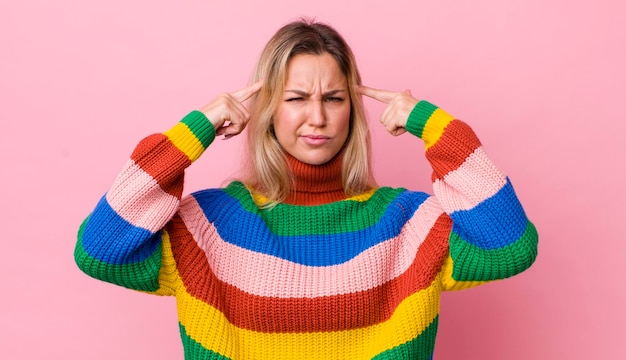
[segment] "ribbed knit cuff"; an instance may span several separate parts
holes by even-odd
[[[202,144],[205,149],[214,141],[216,134],[215,130],[212,124],[206,116],[200,111],[194,110],[183,118],[181,122],[188,126],[191,131]]]
[[[216,134],[212,124],[201,111],[192,111],[173,127],[164,133],[174,145],[188,157],[192,162],[199,158],[199,157],[214,140]]]
[[[438,107],[424,100],[420,100],[415,106],[411,112],[407,121],[406,126],[406,130],[410,133],[420,138],[422,138],[425,125],[433,113]]]

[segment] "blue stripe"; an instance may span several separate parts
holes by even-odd
[[[404,191],[389,203],[384,213],[377,223],[367,228],[357,231],[333,234],[294,236],[284,236],[273,234],[258,213],[250,213],[243,208],[237,199],[218,189],[214,189],[193,194],[203,210],[209,222],[214,224],[221,238],[225,241],[248,250],[274,256],[303,265],[314,266],[327,266],[339,264],[346,262],[365,250],[398,235],[403,227],[422,203],[429,197],[425,193]],[[368,204],[351,201],[344,201],[346,207],[367,205]],[[358,211],[367,211],[367,209],[354,209]],[[305,218],[301,221],[311,221]]]
[[[518,240],[525,231],[528,221],[525,213],[508,178],[506,184],[492,197],[482,202],[472,209],[454,212],[450,215],[453,221],[452,231],[459,235],[465,241],[482,249],[487,250],[501,248],[511,244]]]
[[[114,265],[121,265],[134,263],[143,261],[151,255],[158,247],[160,239],[160,232],[154,234],[147,230],[133,225],[128,222],[116,213],[111,207],[107,201],[105,196],[103,196],[90,216],[85,226],[82,241],[85,252],[94,258],[103,262]]]

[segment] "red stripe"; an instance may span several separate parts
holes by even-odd
[[[451,226],[451,219],[445,214],[438,219],[420,248],[410,268],[400,276],[380,286],[362,292],[315,298],[277,298],[252,295],[221,281],[213,274],[204,253],[199,247],[178,216],[171,221],[169,231],[174,255],[183,282],[189,294],[211,305],[223,313],[231,323],[238,327],[261,332],[305,332],[334,331],[359,328],[379,323],[389,319],[400,302],[416,292],[429,286],[438,274],[448,251],[448,237]],[[267,269],[267,271],[279,271],[279,269]]]
[[[154,134],[142,140],[135,149],[130,158],[143,169],[147,173],[156,180],[161,188],[166,192],[181,199],[183,187],[183,181],[184,169],[188,167],[191,163],[188,157],[182,152],[163,134]]]
[[[443,133],[437,142],[426,151],[426,157],[431,163],[434,169],[433,180],[437,178],[441,179],[450,172],[458,168],[474,150],[482,145],[471,128],[466,124],[459,120],[452,120],[446,127]]]

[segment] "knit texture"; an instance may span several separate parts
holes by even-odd
[[[293,184],[289,195],[284,202],[289,204],[300,205],[318,205],[343,200],[347,197],[343,188],[342,175],[343,151],[324,165],[312,165],[301,162],[289,154],[286,154],[287,162],[291,171]]]
[[[380,187],[358,196],[344,198],[331,175],[340,167],[341,157],[324,166],[319,181],[309,183],[296,179],[295,191],[286,202],[269,208],[260,206],[265,199],[236,181],[224,188],[203,190],[181,198],[185,168],[195,161],[215,138],[215,131],[202,113],[194,111],[166,133],[149,136],[140,142],[115,182],[80,227],[74,256],[79,267],[90,276],[129,288],[177,298],[178,318],[186,359],[432,359],[438,323],[441,291],[465,288],[515,275],[529,267],[537,256],[537,234],[517,198],[510,182],[489,160],[473,131],[466,124],[423,100],[416,105],[407,122],[407,131],[424,140],[427,160],[433,165],[433,195],[399,188]],[[289,159],[296,176],[315,170]]]

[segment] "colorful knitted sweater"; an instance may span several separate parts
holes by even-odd
[[[182,198],[184,170],[213,142],[216,132],[201,112],[193,111],[166,133],[151,135],[140,142],[115,182],[81,226],[75,251],[76,264],[88,275],[132,289],[176,297],[180,330],[186,359],[432,359],[442,291],[466,288],[489,281],[509,277],[529,268],[537,255],[537,234],[516,197],[510,181],[491,163],[474,133],[466,124],[424,100],[414,107],[405,128],[425,142],[427,159],[432,163],[434,196],[400,188],[379,187],[364,194],[319,205],[280,203],[273,207],[259,207],[265,200],[237,181],[221,189],[206,189]]]

